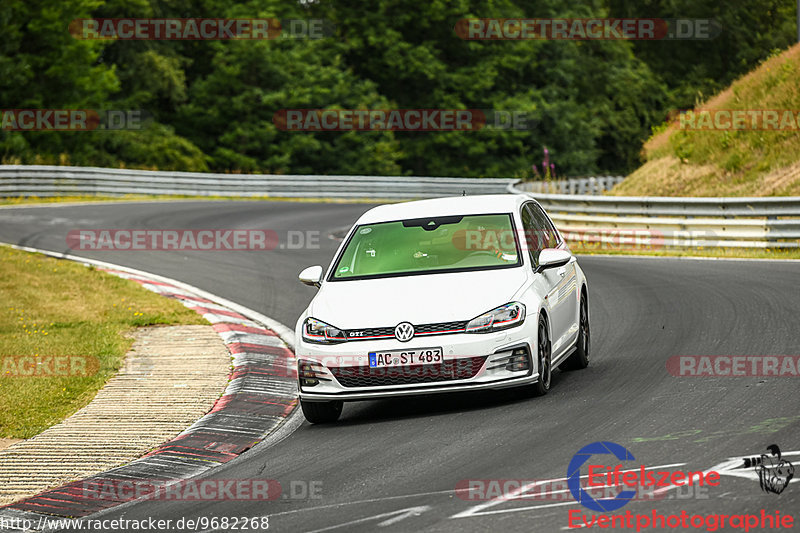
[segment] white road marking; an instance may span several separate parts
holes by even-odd
[[[448,490],[435,491],[395,496],[391,496],[338,503],[314,507],[289,510],[270,514],[271,517],[285,515],[321,510],[336,508],[344,506],[387,501],[399,499],[403,499],[443,494],[447,494],[466,491],[466,489],[457,491],[450,489]]]
[[[473,512],[478,507],[487,508],[487,504],[496,505],[502,502],[504,497],[510,500],[526,498],[522,490],[518,489],[496,499],[463,512],[452,516],[449,518],[464,518],[472,516],[492,515],[572,505],[579,504],[575,501],[562,502],[508,509],[480,512]],[[367,499],[292,510],[270,514],[270,517],[330,509],[346,506],[380,502],[393,500],[462,492],[468,492],[468,488],[457,490],[445,490]],[[745,456],[731,458],[703,472],[717,471],[722,475],[726,475],[742,477],[752,477],[744,471],[752,471],[752,469],[740,469],[744,459],[759,454],[752,454]],[[538,484],[565,480],[568,478],[558,478],[539,481],[522,488],[526,491]],[[676,463],[645,468],[648,470],[659,468],[675,468],[686,465],[686,463]],[[418,509],[413,507],[390,513],[371,517],[371,519],[378,519],[382,517],[411,509]],[[800,451],[782,452],[782,456],[791,456],[800,455]],[[394,523],[391,518],[376,525],[383,527]],[[572,528],[568,526],[562,527],[561,531],[586,527],[581,525]],[[331,527],[344,527],[348,525],[355,525],[355,522]],[[210,533],[217,530],[205,530],[197,533]],[[666,491],[677,487],[676,486],[666,487]],[[323,529],[312,533],[317,533],[328,530]],[[634,471],[639,469],[630,469],[623,472]],[[517,492],[516,496],[510,497],[513,492]],[[757,475],[753,474],[752,478],[757,480]],[[559,493],[564,491],[552,491],[551,493]],[[722,496],[732,493],[723,493]],[[359,521],[367,521],[365,518]],[[737,472],[731,470],[740,470]]]
[[[385,527],[393,524],[410,517],[414,516],[418,516],[432,508],[431,506],[417,506],[367,517],[340,524],[331,526],[324,528],[311,531],[307,533],[318,533],[346,527],[383,518],[389,518],[377,524],[379,527]]]
[[[745,458],[759,457],[761,453],[754,453],[749,455],[738,457],[733,457],[714,466],[712,470],[719,472],[722,475],[749,479],[755,481],[759,480],[758,475],[753,467],[745,468],[743,463]],[[781,457],[790,456],[796,456],[800,455],[800,451],[790,451],[781,453]]]
[[[711,472],[717,472],[721,475],[744,478],[758,481],[758,477],[753,468],[744,468],[743,464],[744,459],[754,457],[760,454],[752,454],[746,456],[734,457],[720,463],[703,472],[705,475]],[[655,490],[653,494],[661,494],[678,487],[672,484],[671,486]],[[791,451],[787,452],[782,452],[781,456],[796,456],[800,455],[800,451]],[[583,524],[575,527],[566,526],[561,528],[561,531],[586,527]],[[733,493],[731,492],[725,492],[719,496],[720,498]],[[499,511],[484,513],[483,514],[495,513]],[[573,504],[578,502],[569,502]]]
[[[420,506],[407,509],[405,512],[394,517],[379,523],[377,527],[386,527],[393,524],[397,523],[406,518],[411,517],[420,516],[424,512],[429,510],[433,507],[429,506]]]
[[[473,517],[480,516],[486,516],[498,514],[504,514],[525,511],[572,505],[578,505],[579,502],[575,501],[567,501],[569,502],[564,502],[545,504],[534,506],[530,506],[506,509],[501,509],[490,511],[486,511],[469,515],[460,515],[462,514],[452,516],[451,518]]]
[[[450,517],[451,519],[496,514],[525,511],[559,506],[579,504],[577,501],[556,503],[501,510],[489,511],[484,510],[500,504],[507,500],[520,499],[524,498],[524,494],[541,484],[558,482],[567,480],[569,478],[564,477],[545,480],[541,480],[533,482],[513,490],[509,491],[502,495],[487,502],[479,504],[466,510],[456,514]],[[647,470],[673,468],[683,466],[687,463],[672,463],[674,464],[660,465],[644,468]],[[635,468],[621,471],[625,472],[638,471],[638,468]],[[581,479],[588,478],[588,474],[579,477]]]

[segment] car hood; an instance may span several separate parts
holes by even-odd
[[[373,327],[392,327],[401,322],[407,321],[416,324],[469,320],[494,308],[509,302],[526,281],[525,271],[523,267],[455,273],[431,274],[364,280],[325,282],[309,308],[308,315],[342,329],[357,329]]]

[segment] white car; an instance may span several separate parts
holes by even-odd
[[[347,233],[326,273],[320,265],[307,268],[299,275],[300,281],[320,289],[296,324],[296,350],[301,407],[307,420],[315,424],[337,421],[345,401],[528,385],[535,395],[548,393],[552,370],[560,365],[575,369],[587,367],[590,343],[587,283],[584,274],[553,223],[537,202],[527,196],[510,194],[444,198],[378,206],[364,213]]]

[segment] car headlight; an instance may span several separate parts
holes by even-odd
[[[511,302],[488,312],[473,319],[467,324],[465,332],[470,333],[486,333],[493,332],[515,327],[520,325],[524,322],[525,316],[525,305],[519,302]]]
[[[324,344],[332,344],[344,342],[347,340],[345,333],[341,330],[328,324],[313,318],[308,318],[303,322],[302,332],[302,336],[304,340],[311,343]]]

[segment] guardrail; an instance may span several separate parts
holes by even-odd
[[[458,178],[391,176],[338,176],[225,174],[114,169],[90,167],[0,165],[0,197],[21,197],[80,196],[87,195],[120,196],[130,194],[239,197],[345,198],[396,199],[428,198],[446,196],[503,193],[514,180],[491,178]]]
[[[533,196],[546,208],[570,242],[579,242],[588,246],[695,247],[800,248],[800,197],[718,198],[621,197],[571,194],[552,194],[526,191],[530,184],[519,184],[509,179],[489,179],[387,176],[316,176],[250,175],[152,171],[79,167],[0,165],[0,197],[93,195],[116,196],[131,194],[239,197],[340,198],[376,200],[426,198],[464,194],[523,193]],[[607,178],[604,186],[612,186],[610,181],[620,178]]]
[[[718,247],[745,248],[800,248],[800,197],[770,197],[748,198],[713,197],[702,198],[654,197],[624,197],[533,193],[510,184],[508,191],[514,193],[525,193],[535,198],[549,213],[568,242],[601,248]]]
[[[624,176],[606,176],[602,177],[572,178],[563,180],[522,182],[517,185],[517,189],[527,192],[551,194],[566,194],[597,195],[609,190],[619,183],[624,180]]]

